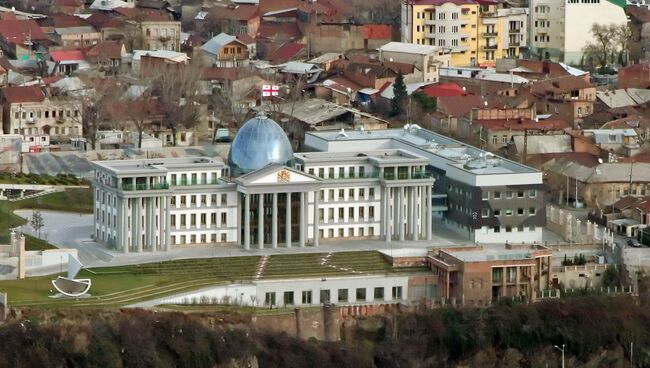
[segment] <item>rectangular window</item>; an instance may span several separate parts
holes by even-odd
[[[489,192],[485,191],[483,191],[482,194],[482,200],[489,200]]]
[[[338,302],[348,302],[348,289],[339,289],[338,292]]]
[[[493,212],[494,216],[497,217],[501,216],[500,210],[498,209],[494,209]]]
[[[496,226],[493,228],[494,232],[495,233],[500,233],[500,227],[498,226]]]
[[[285,306],[293,305],[294,303],[294,292],[292,291],[285,291],[283,297],[283,301]]]
[[[522,208],[518,208],[517,211],[517,215],[523,215],[524,213],[524,209]]]
[[[264,304],[267,306],[275,306],[276,304],[276,293],[274,292],[267,292],[265,295],[265,300]]]
[[[384,288],[382,287],[378,287],[374,288],[374,300],[384,300]]]
[[[310,290],[306,290],[308,291],[302,291],[302,304],[312,304],[312,291]]]
[[[507,191],[506,194],[506,198],[508,198],[509,199],[513,197],[513,195],[512,191]]]
[[[529,215],[535,215],[536,213],[536,208],[534,207],[530,207],[529,210]]]
[[[518,191],[517,193],[517,197],[520,198],[524,198],[524,191]]]
[[[488,218],[489,216],[490,210],[485,208],[481,210],[481,217],[484,218]]]
[[[356,301],[359,302],[366,301],[366,289],[364,288],[357,288],[356,291]]]
[[[501,192],[499,191],[495,191],[494,194],[494,199],[500,199],[501,197]]]
[[[508,216],[512,216],[513,212],[513,210],[511,209],[506,209],[505,211],[505,215]]]
[[[331,302],[330,295],[330,290],[328,289],[324,289],[320,290],[320,303],[322,304]]]
[[[536,190],[529,190],[529,194],[528,194],[530,198],[535,198],[536,196]]]
[[[397,287],[392,287],[392,299],[394,300],[398,300],[402,299],[402,287],[400,286],[395,286]]]

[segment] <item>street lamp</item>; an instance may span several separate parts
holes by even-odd
[[[562,344],[562,348],[556,345],[554,345],[554,348],[559,349],[557,350],[561,351],[562,355],[561,367],[564,368],[565,368],[565,344]]]

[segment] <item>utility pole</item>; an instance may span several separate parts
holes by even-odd
[[[523,147],[522,162],[525,166],[527,163],[527,152],[528,134],[528,129],[524,129],[524,142]]]

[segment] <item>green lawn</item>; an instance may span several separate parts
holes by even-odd
[[[72,175],[61,174],[54,176],[35,174],[11,173],[0,173],[0,183],[5,184],[26,184],[49,185],[65,185],[76,186],[89,185],[84,180]]]
[[[91,297],[83,299],[52,299],[47,296],[53,295],[51,283],[53,276],[32,278],[18,281],[0,281],[0,291],[8,293],[10,302],[12,306],[47,307],[93,307],[98,308],[119,307],[168,295],[172,295],[213,285],[254,281],[258,268],[264,258],[260,256],[244,256],[202,259],[188,259],[136,265],[94,268],[82,271],[78,278],[91,278],[92,284],[90,291]],[[424,267],[404,268],[392,268],[381,253],[371,251],[355,252],[276,255],[267,257],[267,263],[259,279],[382,274],[423,271]]]

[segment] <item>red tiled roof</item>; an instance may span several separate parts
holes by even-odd
[[[123,16],[127,17],[131,17],[137,14],[137,10],[135,8],[123,7],[118,7],[113,9],[114,12]]]
[[[638,203],[634,206],[636,209],[646,213],[650,211],[650,196],[646,196],[646,197],[641,198]]]
[[[428,96],[432,97],[451,96],[462,96],[467,94],[465,90],[459,85],[455,83],[438,83],[425,86],[422,91]]]
[[[122,44],[116,41],[102,41],[96,45],[91,48],[86,52],[86,56],[93,59],[102,60],[113,59],[117,59],[121,58],[122,54]]]
[[[17,18],[15,14],[8,12],[0,12],[0,20],[17,20]]]
[[[47,37],[43,31],[34,20],[0,20],[0,35],[7,41],[11,43],[22,44],[28,36],[34,41],[47,40]]]
[[[568,160],[587,167],[594,167],[599,164],[597,156],[587,152],[557,152],[555,153],[529,154],[527,158],[527,165],[534,166],[532,167],[540,168],[547,162],[554,159],[561,160]]]
[[[259,17],[260,13],[258,5],[250,4],[244,4],[240,5],[236,5],[227,7],[217,6],[209,8],[207,18],[215,20],[221,19],[247,21]]]
[[[255,43],[255,39],[249,35],[245,33],[241,33],[243,34],[239,34],[235,35],[237,39],[243,43],[248,45],[253,44]]]
[[[268,60],[275,63],[278,62],[284,62],[289,60],[293,58],[301,52],[307,45],[301,43],[291,42],[283,45],[274,51],[270,53],[267,57]]]
[[[475,95],[467,95],[463,96],[442,96],[438,98],[438,104],[439,110],[449,115],[459,117],[464,116],[469,113],[471,109],[480,107],[482,103],[481,99]]]
[[[3,98],[6,102],[13,103],[36,102],[40,102],[44,100],[45,96],[44,92],[40,87],[36,86],[10,86],[2,89],[2,94]]]
[[[148,12],[143,15],[141,21],[146,22],[160,22],[173,21],[173,20],[170,15],[157,12]]]
[[[57,6],[82,7],[84,4],[82,0],[53,0],[53,1],[52,5]]]
[[[88,26],[89,23],[82,19],[76,16],[68,14],[62,13],[58,13],[51,16],[53,23],[54,27],[59,28],[73,27],[84,26]]]
[[[540,80],[534,83],[531,88],[531,93],[534,95],[543,95],[569,92],[573,90],[577,90],[595,87],[583,76],[565,76],[556,78]]]
[[[66,61],[70,61],[85,60],[83,53],[79,50],[61,50],[57,51],[50,51],[49,54],[53,61],[57,62]]]
[[[103,13],[94,13],[86,19],[87,22],[99,30],[106,28],[119,28],[124,26],[123,21],[111,16],[107,15]]]
[[[62,77],[60,76],[49,76],[41,78],[41,81],[43,85],[47,86],[58,81],[62,79]]]
[[[474,120],[472,124],[478,124],[487,129],[506,130],[532,130],[532,129],[549,131],[550,130],[562,130],[571,127],[568,123],[562,120],[543,120],[537,121],[530,119],[488,119],[486,120]]]
[[[261,23],[257,31],[257,38],[278,39],[297,41],[303,39],[303,33],[299,28],[297,22],[261,22]]]
[[[392,28],[390,25],[378,24],[367,24],[363,26],[363,39],[383,39],[390,40],[392,36]]]

